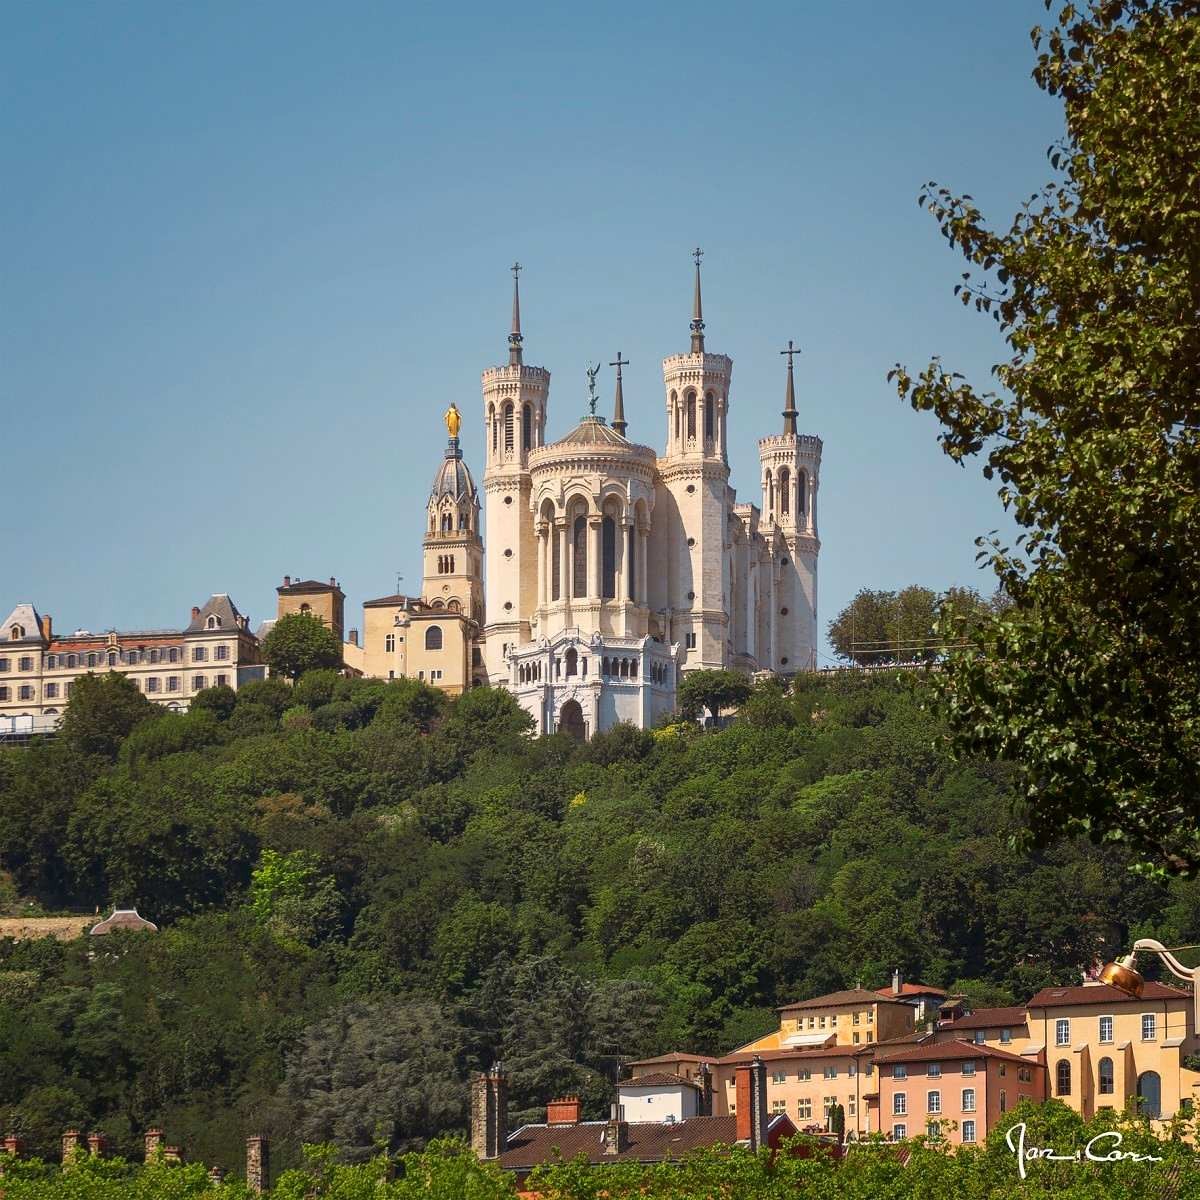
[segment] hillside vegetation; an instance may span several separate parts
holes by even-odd
[[[135,905],[163,931],[70,942],[0,942],[0,1128],[22,1131],[47,1156],[66,1125],[105,1130],[124,1152],[135,1153],[141,1130],[158,1123],[191,1157],[237,1169],[246,1132],[272,1133],[276,1166],[298,1162],[300,1141],[337,1143],[353,1162],[369,1159],[375,1146],[412,1151],[438,1133],[466,1130],[466,1073],[501,1058],[511,1074],[513,1116],[534,1115],[549,1096],[579,1089],[591,1115],[602,1113],[617,1059],[682,1048],[721,1053],[773,1026],[775,1004],[854,984],[883,986],[893,968],[991,1003],[1018,999],[1149,932],[1175,943],[1200,938],[1196,884],[1130,875],[1121,851],[1072,841],[1023,856],[1009,849],[1014,790],[1006,767],[955,763],[939,748],[919,677],[802,678],[792,690],[761,684],[730,728],[708,733],[686,724],[646,733],[623,727],[581,746],[564,737],[528,738],[527,719],[505,692],[480,689],[453,703],[421,684],[345,680],[313,671],[293,688],[275,681],[203,693],[188,716],[130,710],[118,678],[77,694],[78,710],[60,740],[0,754],[0,862],[16,894],[56,910]],[[96,740],[110,702],[123,714],[125,737]]]

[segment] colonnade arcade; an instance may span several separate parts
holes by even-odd
[[[815,502],[815,489],[809,472],[802,468],[793,472],[787,465],[765,471],[763,479],[763,498],[765,515],[777,523],[791,521],[798,525],[811,528],[813,524],[813,509]]]
[[[668,454],[702,450],[708,454],[724,457],[726,437],[727,402],[725,396],[708,389],[702,396],[693,388],[685,388],[682,393],[672,389],[668,399]]]
[[[542,502],[536,526],[538,542],[538,606],[544,609],[561,603],[568,608],[573,600],[594,603],[612,600],[644,607],[647,603],[648,542],[650,525],[645,503],[640,499],[630,508],[621,496],[607,495],[598,509],[591,498],[576,494],[559,507],[552,498]]]

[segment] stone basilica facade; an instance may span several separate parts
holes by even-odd
[[[565,729],[583,738],[623,720],[649,727],[673,711],[679,673],[708,667],[785,674],[813,667],[817,637],[817,500],[822,444],[818,437],[798,433],[790,343],[782,432],[760,439],[762,506],[737,502],[726,455],[733,361],[706,350],[698,255],[689,351],[664,359],[665,447],[662,453],[627,436],[619,354],[612,422],[595,414],[594,371],[590,414],[558,441],[546,437],[551,374],[524,361],[516,269],[508,362],[484,371],[481,385],[486,454],[483,482],[486,552],[479,525],[480,495],[459,447],[457,407],[446,414],[451,438],[429,499],[423,601],[401,614],[403,597],[383,598],[398,603],[383,623],[429,638],[413,624],[437,619],[435,658],[452,644],[461,665],[436,677],[442,685],[487,683],[508,688],[536,720],[539,733]],[[432,663],[423,643],[409,653]]]

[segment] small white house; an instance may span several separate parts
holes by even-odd
[[[696,1083],[673,1074],[653,1073],[630,1080],[619,1082],[617,1086],[619,1102],[626,1122],[648,1122],[681,1121],[701,1115],[701,1089]]]

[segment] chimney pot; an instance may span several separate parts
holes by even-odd
[[[41,630],[44,640],[48,641],[52,641],[52,618],[49,614],[41,615]]]
[[[610,1117],[605,1126],[602,1143],[602,1151],[605,1155],[612,1156],[619,1155],[628,1145],[628,1126],[624,1119],[623,1107],[617,1101],[613,1101],[610,1110]]]
[[[84,1147],[84,1140],[80,1131],[76,1128],[70,1128],[64,1132],[61,1139],[63,1164],[67,1165],[73,1162],[82,1154]]]
[[[766,1108],[766,1067],[760,1056],[755,1055],[750,1062],[737,1064],[735,1076],[736,1136],[738,1142],[746,1142],[753,1152],[766,1144],[767,1113]]]
[[[336,578],[331,576],[329,582],[331,587],[336,587]]]
[[[193,621],[200,616],[201,610],[198,606],[192,606],[191,612]]]
[[[283,578],[283,586],[286,587],[290,586],[291,582],[291,576],[286,574],[285,574]]]
[[[218,1165],[214,1165],[209,1169],[208,1178],[213,1185],[220,1185],[223,1181],[225,1173],[224,1168]]]
[[[551,1100],[548,1105],[546,1123],[550,1125],[574,1125],[580,1123],[582,1108],[580,1098],[575,1094]]]
[[[107,1147],[107,1139],[103,1133],[94,1130],[87,1135],[87,1143],[90,1154],[95,1157],[100,1158],[104,1157]]]
[[[163,1147],[163,1162],[177,1165],[182,1163],[183,1159],[180,1146],[175,1145],[168,1145]]]
[[[349,641],[351,645],[358,646],[359,631],[352,628],[349,632]]]
[[[5,1152],[11,1155],[15,1158],[20,1157],[25,1148],[25,1144],[24,1139],[15,1133],[8,1133],[3,1140],[3,1148]]]
[[[903,975],[900,969],[896,968],[893,972],[892,979],[892,991],[893,995],[900,995],[902,991],[903,981]]]
[[[470,1136],[472,1150],[480,1160],[498,1158],[507,1145],[507,1118],[508,1082],[501,1063],[495,1063],[489,1071],[473,1076],[471,1083],[470,1106]]]

